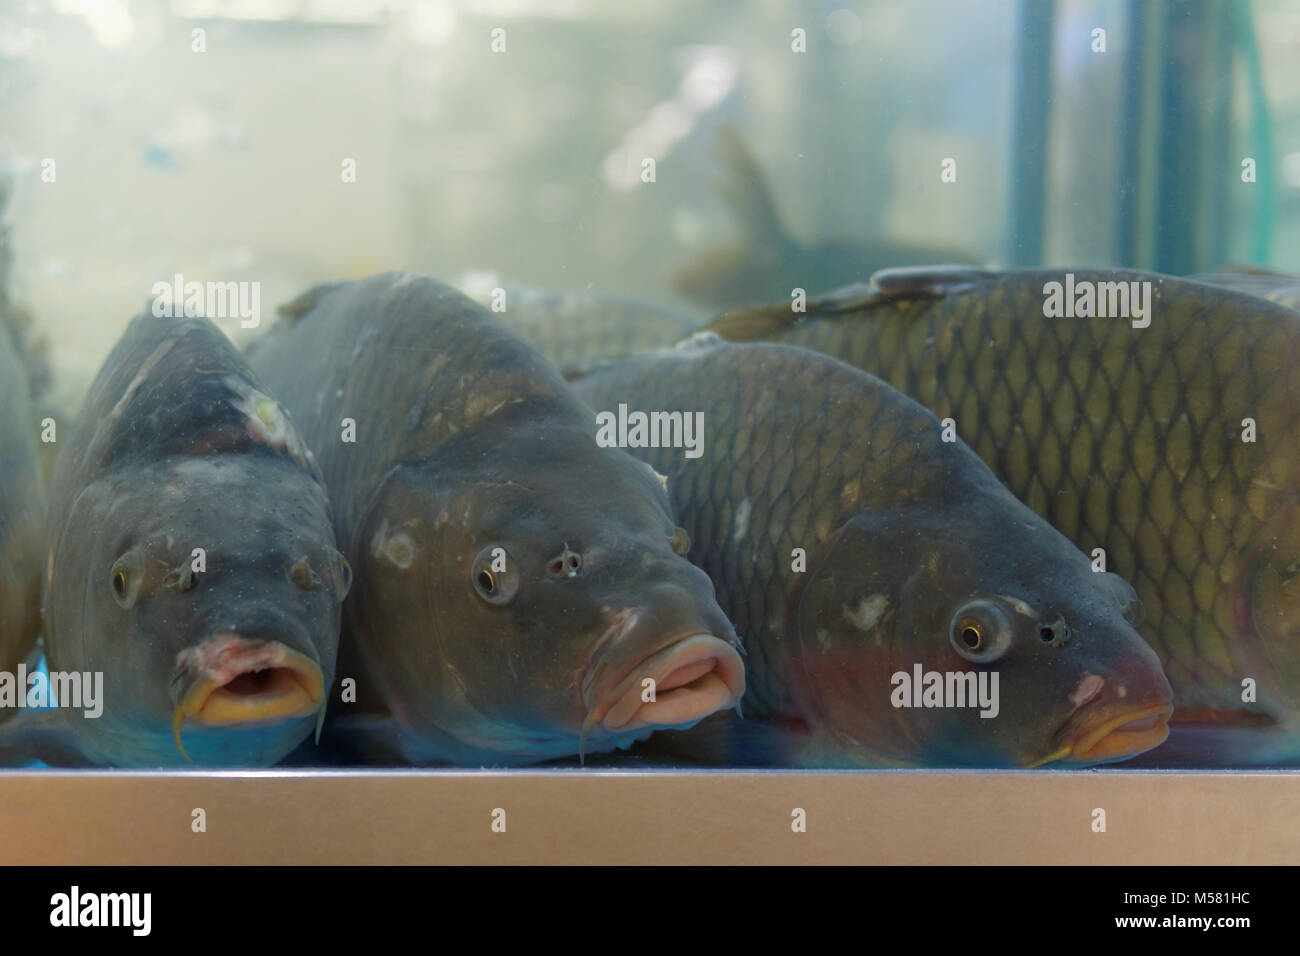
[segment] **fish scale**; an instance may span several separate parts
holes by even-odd
[[[1260,670],[1247,664],[1234,637],[1233,588],[1243,571],[1241,558],[1295,494],[1298,395],[1291,374],[1300,345],[1300,326],[1294,312],[1253,297],[1169,277],[1133,272],[1075,272],[1076,281],[1151,281],[1154,314],[1149,328],[1138,329],[1122,318],[1045,318],[1044,283],[1064,280],[1063,271],[997,272],[898,270],[880,275],[878,287],[857,286],[810,302],[803,316],[783,306],[724,315],[710,327],[728,339],[764,338],[821,350],[874,373],[956,423],[959,432],[1015,494],[1088,552],[1104,547],[1108,566],[1132,582],[1148,609],[1142,632],[1160,653],[1181,707],[1191,710],[1259,711],[1241,701],[1241,679]],[[1240,442],[1243,417],[1257,420],[1258,443]],[[1268,708],[1276,715],[1290,709],[1275,695]]]
[[[780,756],[771,762],[801,765],[893,765],[897,763],[1030,766],[1075,750],[1073,693],[1090,674],[1107,688],[1104,712],[1119,722],[1146,707],[1137,720],[1154,720],[1171,693],[1155,656],[1122,615],[1133,591],[1113,576],[1093,574],[1086,558],[1009,493],[974,453],[960,443],[944,441],[941,424],[918,404],[871,376],[814,352],[781,346],[731,345],[706,335],[677,347],[591,371],[573,384],[596,413],[623,405],[643,413],[679,409],[703,414],[705,440],[699,458],[686,458],[678,447],[628,447],[666,477],[675,511],[693,540],[689,557],[707,572],[748,650],[745,719],[803,726],[828,749]],[[891,675],[920,663],[965,671],[971,666],[950,644],[953,629],[971,600],[1005,607],[1010,652],[1000,664],[1008,722],[898,710],[890,701]],[[1040,628],[1067,619],[1078,637],[1044,645]],[[1005,566],[970,545],[993,535]],[[1137,727],[1144,748],[1159,743],[1160,727]],[[793,568],[794,549],[805,551],[805,566]]]
[[[102,674],[102,713],[90,716],[68,708],[52,712],[50,721],[16,726],[0,752],[18,750],[56,728],[86,760],[121,766],[261,766],[273,764],[314,732],[334,677],[342,601],[351,577],[336,547],[322,477],[290,420],[220,330],[207,319],[142,315],[133,320],[100,368],[58,457],[51,486],[43,602],[43,644],[50,670]],[[240,677],[268,677],[255,694]],[[49,759],[42,741],[28,756]]]
[[[356,572],[340,655],[340,673],[357,674],[358,701],[372,711],[389,710],[402,726],[409,760],[515,764],[625,747],[660,727],[684,726],[735,703],[745,684],[734,631],[713,599],[711,583],[681,555],[666,495],[650,469],[621,453],[600,448],[588,432],[589,414],[558,373],[514,331],[459,293],[431,279],[407,273],[390,273],[314,288],[282,309],[283,319],[250,349],[250,363],[280,395],[315,452],[336,506],[334,529]],[[641,679],[649,677],[666,692],[653,702],[640,700]],[[344,439],[346,420],[355,423],[355,441]]]

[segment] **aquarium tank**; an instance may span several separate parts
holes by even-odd
[[[433,787],[447,771],[711,779],[732,771],[999,773],[1086,780],[1093,771],[1277,771],[1300,765],[1300,4],[1279,0],[770,0],[649,4],[564,0],[11,0],[0,17],[0,780],[76,781],[84,773],[276,771],[278,780],[409,771]]]

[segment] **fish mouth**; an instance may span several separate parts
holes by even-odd
[[[1030,769],[1059,760],[1091,764],[1110,762],[1126,759],[1156,747],[1167,739],[1169,732],[1168,722],[1173,712],[1172,703],[1162,703],[1140,708],[1100,714],[1084,721],[1076,728],[1067,728],[1068,739],[1059,749],[1042,759],[1028,765]]]
[[[598,726],[609,732],[623,733],[647,727],[673,727],[694,723],[715,712],[736,706],[745,690],[744,666],[734,644],[710,634],[698,633],[676,641],[635,665],[617,681],[602,690],[592,687],[595,702],[589,709],[581,734],[584,742],[589,731]],[[643,699],[648,690],[643,681],[647,679],[653,680],[653,700]],[[598,664],[591,681],[594,685],[604,662]]]
[[[321,709],[324,698],[324,681],[320,667],[315,661],[277,641],[250,640],[231,634],[219,634],[177,656],[190,685],[177,697],[176,724],[186,720],[213,727],[260,726],[312,714]]]

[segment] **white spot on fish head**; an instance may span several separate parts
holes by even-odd
[[[889,608],[889,601],[886,594],[880,593],[863,598],[856,606],[851,608],[847,605],[843,608],[844,616],[856,627],[864,631],[872,631]]]
[[[299,464],[308,465],[307,451],[279,404],[267,395],[253,388],[236,376],[228,376],[225,384],[241,398],[234,406],[246,416],[249,434],[256,440],[275,448],[282,448]]]
[[[1010,595],[997,595],[1000,599],[1006,602],[1020,615],[1033,618],[1038,616],[1036,611],[1028,605],[1025,601]]]
[[[1105,682],[1099,675],[1087,674],[1080,682],[1074,691],[1070,694],[1069,699],[1076,708],[1082,707],[1097,696],[1101,691]]]
[[[752,502],[748,497],[740,502],[733,519],[732,540],[737,544],[741,542],[747,534],[749,520],[752,510]]]
[[[411,536],[404,531],[400,531],[390,534],[386,518],[371,540],[371,552],[374,557],[383,558],[399,569],[405,570],[412,564],[415,554],[415,547]]]

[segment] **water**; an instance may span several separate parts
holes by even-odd
[[[280,306],[313,285],[405,268],[459,286],[505,318],[565,370],[671,342],[730,308],[797,304],[896,266],[955,263],[985,268],[1132,269],[1184,277],[1243,266],[1300,273],[1300,7],[1280,0],[1184,2],[815,2],[603,4],[590,0],[264,3],[142,0],[14,2],[0,10],[0,171],[12,259],[6,301],[30,314],[50,380],[27,415],[68,435],[94,376],[134,315],[190,283],[203,284],[203,309],[241,349],[263,336]],[[1027,417],[1032,400],[1063,421],[1055,450],[1033,447],[1020,461],[976,420],[993,412],[918,381],[916,371],[871,364],[800,339],[865,367],[945,416],[1009,486],[1091,555],[1097,545],[1169,628],[1142,632],[1161,652],[1175,689],[1204,676],[1160,643],[1185,634],[1218,682],[1216,692],[1179,700],[1174,713],[1197,717],[1196,733],[1176,729],[1164,766],[1280,765],[1296,757],[1289,744],[1254,745],[1292,704],[1285,660],[1289,566],[1275,578],[1222,556],[1188,558],[1220,528],[1161,516],[1161,500],[1228,513],[1261,488],[1277,491],[1291,387],[1250,395],[1283,407],[1238,409],[1232,381],[1220,384],[1225,420],[1206,426],[1193,408],[1164,409],[1159,385],[1138,382],[1139,404],[1101,413],[1123,423],[1152,408],[1159,460],[1177,460],[1168,437],[1182,419],[1235,436],[1245,416],[1265,424],[1238,484],[1192,492],[1187,464],[1129,496],[1112,449],[1091,473],[1119,488],[1104,509],[1149,511],[1166,547],[1159,569],[1138,559],[1137,532],[1056,514],[1050,463],[1079,431],[1061,404],[1088,398],[1022,388],[1006,369],[1010,409]],[[784,741],[770,746],[753,730],[666,756],[649,745],[592,760],[653,766],[841,760]],[[1238,552],[1286,550],[1291,488],[1249,505],[1256,518]],[[401,759],[341,730],[333,747],[326,727],[328,762]],[[1267,632],[1262,646],[1239,651],[1212,638],[1234,628]],[[1224,708],[1222,695],[1249,678],[1269,701]],[[1120,458],[1139,461],[1140,430],[1129,429]],[[1242,298],[1223,307],[1234,327],[1247,328]],[[986,354],[1014,355],[1014,342],[989,335]],[[62,446],[45,440],[38,449],[47,474]],[[1043,381],[1071,374],[1067,354],[1046,374]],[[208,298],[232,282],[233,300]],[[1161,766],[1159,746],[1138,759]]]

